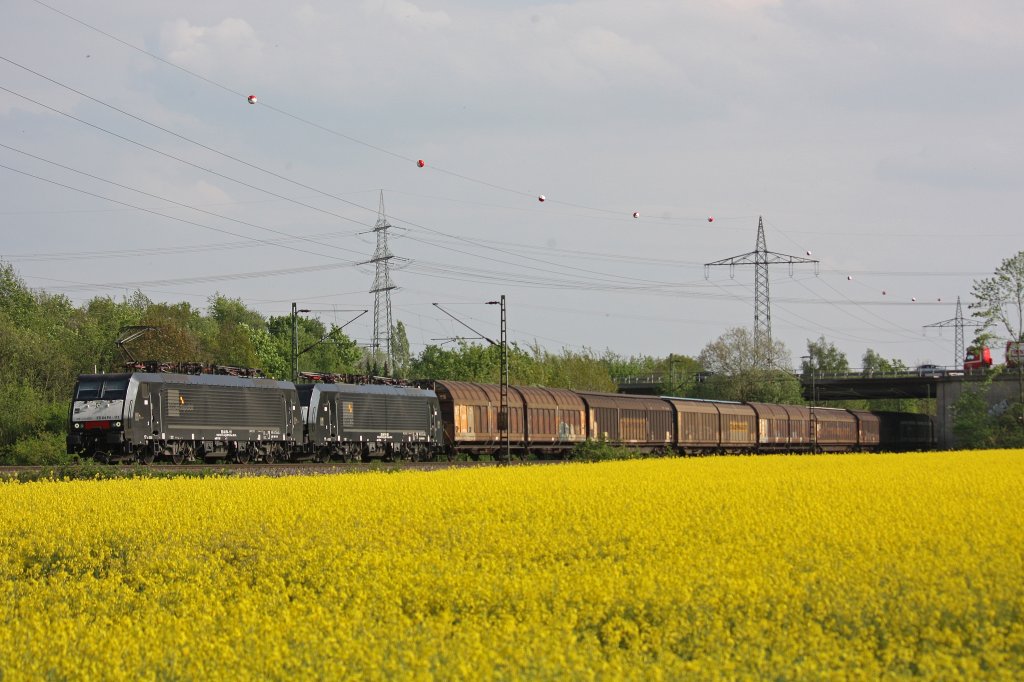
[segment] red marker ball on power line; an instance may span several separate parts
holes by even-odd
[[[539,195],[538,197],[538,201],[540,202],[544,202],[546,199],[547,198],[543,195]]]
[[[632,217],[635,218],[635,219],[640,217],[640,213],[636,211],[635,210],[632,214]]]
[[[425,165],[425,161],[421,159],[417,161],[417,166],[421,168],[423,168]]]
[[[257,103],[258,100],[256,95],[250,95],[246,98],[249,104],[253,104]]]
[[[714,217],[713,216],[709,216],[707,219],[708,222],[710,223],[714,221]]]

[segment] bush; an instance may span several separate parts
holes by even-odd
[[[0,453],[0,461],[9,465],[63,465],[71,463],[76,457],[66,454],[66,445],[64,433],[45,432],[17,440],[14,445],[6,447],[6,452]]]
[[[633,459],[642,457],[646,454],[635,450],[620,446],[613,446],[602,440],[587,440],[576,445],[567,459],[574,461],[586,461],[590,462],[603,461]]]

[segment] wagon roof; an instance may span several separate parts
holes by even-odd
[[[656,411],[671,411],[671,406],[666,402],[658,398],[622,394],[591,392],[580,392],[579,394],[590,407],[615,407],[621,409],[644,409]]]
[[[443,397],[443,393],[447,391],[454,403],[465,404],[500,404],[500,386],[496,384],[484,384],[471,382],[453,381],[434,381],[439,398]],[[510,387],[508,394],[508,405],[513,406],[522,406],[522,399],[520,395]]]
[[[566,407],[581,410],[585,407],[582,398],[574,392],[564,389],[533,386],[513,386],[515,390],[519,392],[529,407]]]

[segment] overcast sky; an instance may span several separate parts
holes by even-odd
[[[269,315],[287,314],[293,300],[326,322],[344,323],[367,308],[371,310],[345,330],[365,344],[372,333],[374,234],[381,189],[391,226],[393,318],[405,322],[414,353],[435,339],[473,335],[431,305],[435,301],[485,335],[498,336],[498,311],[481,303],[506,294],[510,339],[552,350],[589,348],[625,354],[693,355],[731,327],[753,325],[754,272],[751,266],[704,269],[704,263],[753,252],[762,215],[768,250],[821,262],[770,268],[771,330],[798,363],[809,339],[825,336],[857,367],[866,348],[911,364],[954,365],[954,331],[923,328],[954,317],[956,296],[969,303],[971,284],[1024,247],[1020,218],[1024,171],[1023,4],[1008,0],[804,0],[515,2],[504,0],[320,0],[304,3],[228,0],[160,2],[3,0],[0,27],[0,259],[13,265],[30,286],[68,295],[75,303],[140,290],[153,299],[204,306],[216,291]]]

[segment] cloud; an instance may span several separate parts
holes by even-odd
[[[876,177],[884,182],[923,185],[942,190],[983,189],[998,191],[1021,187],[1024,183],[1024,161],[1005,147],[991,142],[951,141],[937,141],[912,153],[884,158],[877,163],[875,171]]]
[[[178,19],[160,26],[160,45],[163,53],[169,61],[202,73],[217,70],[231,71],[233,67],[245,65],[247,71],[254,65],[260,62],[263,45],[254,28],[244,19],[228,17],[211,26],[195,25],[184,19]]]
[[[419,29],[428,30],[443,28],[448,26],[453,22],[445,11],[427,11],[406,0],[368,0],[364,4],[366,11],[371,14],[376,13],[383,13],[400,22],[404,25]]]

